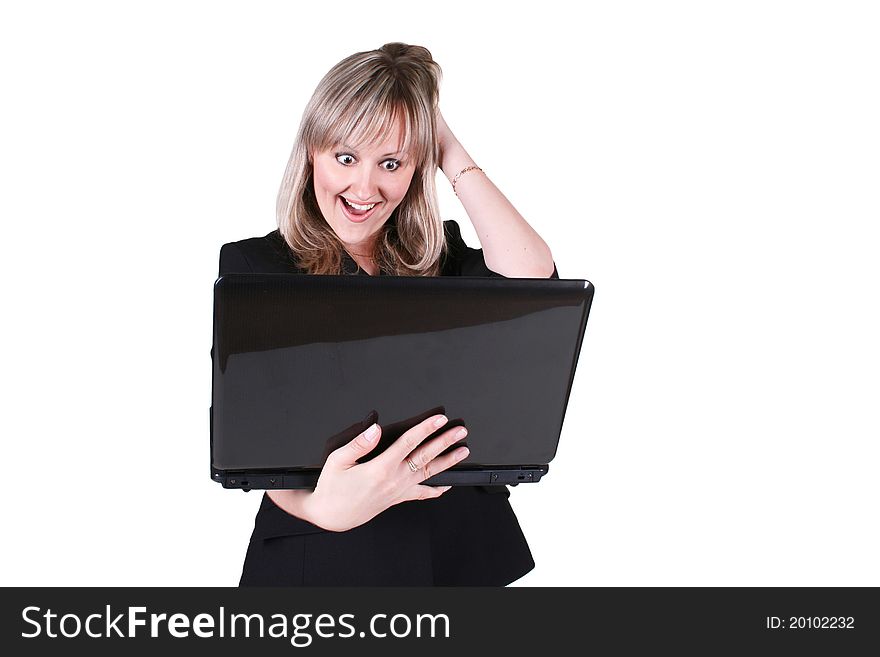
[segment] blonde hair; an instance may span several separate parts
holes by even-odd
[[[398,122],[402,125],[403,149],[415,164],[415,170],[407,194],[386,222],[378,236],[375,257],[377,265],[385,273],[403,276],[433,276],[439,273],[439,260],[446,245],[437,202],[435,176],[438,160],[435,119],[442,70],[425,47],[390,42],[377,50],[353,54],[334,66],[320,82],[305,110],[280,188],[276,208],[279,230],[296,257],[298,266],[311,274],[341,274],[344,246],[322,215],[315,196],[310,155],[344,142],[355,148],[389,133]]]

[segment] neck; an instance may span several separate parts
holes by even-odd
[[[370,275],[377,275],[379,269],[375,262],[371,259],[355,257],[353,259],[360,269]]]
[[[357,243],[343,244],[345,249],[350,255],[362,258],[367,258],[373,260],[375,257],[375,240],[374,240]]]

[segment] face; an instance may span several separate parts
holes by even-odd
[[[416,167],[407,155],[400,152],[402,137],[400,127],[396,126],[386,138],[362,145],[358,151],[346,144],[338,144],[326,151],[315,153],[313,157],[314,173],[314,189],[319,207],[325,219],[342,242],[360,255],[372,254],[377,234],[407,193]]]

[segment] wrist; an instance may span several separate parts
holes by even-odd
[[[441,142],[440,151],[441,160],[439,164],[440,168],[450,181],[466,164],[461,163],[466,162],[473,163],[471,159],[459,141],[454,136],[450,136],[447,140]]]
[[[310,491],[301,499],[301,509],[303,514],[302,518],[310,523],[327,531],[332,532],[342,532],[352,528],[352,525],[340,524],[340,518],[338,510],[333,507],[328,511],[326,501],[316,497],[314,491]],[[345,514],[343,514],[343,521],[345,518]]]
[[[311,509],[310,501],[313,495],[313,491],[309,490],[271,490],[267,491],[267,495],[275,505],[288,514],[314,524],[313,513]]]
[[[463,149],[460,142],[454,137],[450,136],[449,138],[440,141],[440,159],[438,165],[448,179],[455,175],[458,169],[452,170],[457,162],[461,159],[461,153]]]
[[[322,527],[319,516],[316,512],[314,501],[314,490],[310,490],[306,491],[300,491],[303,493],[299,500],[299,509],[302,514],[300,517],[310,523],[317,526]]]

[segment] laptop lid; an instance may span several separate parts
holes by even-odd
[[[425,483],[487,484],[538,481],[555,455],[593,293],[593,286],[585,280],[424,277],[311,276],[296,274],[228,274],[215,282],[211,449],[213,478],[229,487],[260,488],[313,486],[327,454],[377,420],[383,427],[383,443],[390,424],[402,432],[434,412],[445,412],[455,423],[468,426],[468,459]],[[379,454],[387,445],[380,444],[371,455]]]

